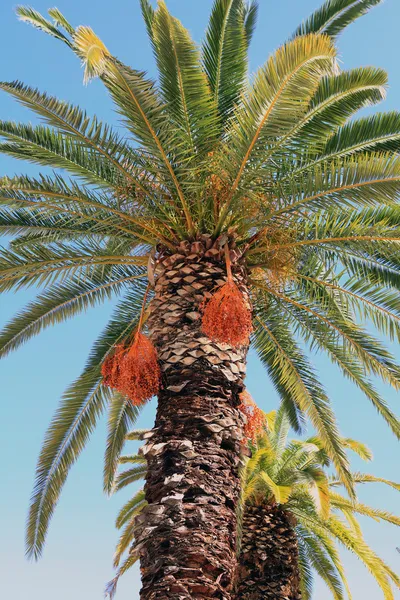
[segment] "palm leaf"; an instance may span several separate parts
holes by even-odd
[[[16,349],[22,344],[27,342],[30,338],[38,334],[45,328],[64,321],[97,304],[111,298],[113,294],[117,293],[125,283],[134,281],[139,276],[126,274],[126,277],[105,283],[103,276],[87,283],[76,281],[56,285],[48,290],[13,319],[3,330],[0,334],[0,355],[3,356]]]
[[[229,150],[225,155],[224,168],[232,177],[232,187],[231,194],[221,214],[220,225],[226,216],[231,205],[233,196],[239,187],[249,162],[255,152],[269,144],[278,136],[284,135],[298,120],[306,112],[308,104],[322,77],[334,70],[335,60],[335,50],[327,37],[312,35],[298,38],[280,48],[258,72],[250,97],[244,100],[241,106],[236,110],[229,135]]]
[[[35,484],[27,524],[26,538],[27,554],[37,559],[41,555],[50,521],[69,471],[84,448],[96,424],[112,397],[110,390],[101,384],[101,364],[114,345],[126,337],[131,331],[139,317],[143,297],[138,289],[130,292],[117,308],[113,317],[93,348],[86,367],[83,373],[64,395],[62,402],[53,419],[47,432],[38,462]]]
[[[120,529],[129,521],[135,516],[140,513],[143,508],[146,504],[145,499],[145,492],[141,489],[126,503],[124,505],[118,514],[116,521],[116,527]]]
[[[182,147],[179,151],[194,157],[204,156],[211,150],[216,141],[217,127],[217,115],[216,106],[207,83],[206,77],[201,67],[200,55],[188,32],[179,21],[171,16],[164,2],[160,2],[152,20],[153,40],[160,78],[160,85],[166,110],[171,120],[177,125],[182,141]]]
[[[18,16],[20,20],[30,24],[37,28],[62,41],[71,47],[71,41],[65,36],[61,30],[52,23],[46,19],[37,11],[30,7],[24,6],[18,6],[16,10]]]
[[[345,598],[340,576],[321,542],[321,538],[313,535],[304,528],[298,525],[297,530],[300,534],[303,544],[305,556],[310,565],[322,579],[329,589],[332,595],[335,600],[344,600]]]
[[[296,31],[294,36],[300,36],[312,33],[323,33],[336,38],[347,26],[366,13],[373,7],[379,4],[383,0],[326,0],[323,5],[314,12]]]
[[[27,556],[37,559],[41,556],[49,524],[70,468],[77,459],[87,442],[99,418],[105,409],[111,395],[110,391],[101,384],[99,369],[88,369],[83,374],[65,393],[62,404],[57,411],[47,432],[38,462],[35,485],[31,500],[26,533],[26,540]]]
[[[104,491],[109,494],[111,493],[116,474],[121,452],[125,441],[125,437],[130,427],[134,425],[140,413],[140,408],[133,406],[130,400],[119,394],[114,394],[109,410],[108,423],[108,433],[104,464]]]
[[[256,9],[254,5],[245,13],[243,0],[215,0],[213,6],[203,48],[203,55],[204,69],[222,121],[224,123],[238,101],[243,88],[247,71],[247,51],[254,24]]]
[[[347,458],[340,442],[340,438],[333,413],[326,395],[308,363],[295,343],[293,338],[289,331],[284,331],[283,324],[284,320],[267,323],[267,313],[257,308],[260,317],[255,333],[255,344],[262,362],[266,367],[279,392],[286,396],[291,397],[301,410],[306,413],[317,430],[319,435],[326,445],[326,449],[349,492],[353,493],[350,473]]]

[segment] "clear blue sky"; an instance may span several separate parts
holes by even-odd
[[[93,340],[103,327],[110,310],[102,307],[46,332],[0,363],[1,398],[0,441],[0,596],[9,600],[101,600],[105,582],[112,576],[111,559],[117,535],[113,523],[117,509],[126,496],[108,499],[102,495],[102,460],[105,438],[104,423],[100,426],[78,464],[71,473],[52,523],[44,557],[37,565],[24,560],[24,525],[34,474],[35,465],[44,433],[64,389],[79,373]],[[101,118],[118,124],[110,103],[101,85],[97,81],[84,88],[79,64],[66,47],[16,20],[12,0],[1,0],[0,19],[2,26],[0,80],[18,79],[84,107]],[[112,51],[124,61],[153,75],[155,71],[152,55],[140,14],[138,0],[59,0],[58,6],[74,24],[91,25]],[[349,28],[340,41],[340,55],[345,68],[362,65],[373,65],[387,68],[390,76],[390,89],[382,109],[400,109],[400,76],[398,58],[400,0],[387,0],[384,4]],[[324,359],[316,356],[315,361],[333,401],[343,433],[367,442],[373,450],[376,459],[369,469],[382,477],[400,479],[398,446],[383,423],[365,399]],[[258,29],[251,50],[251,69],[255,70],[266,58],[322,0],[260,0],[261,9]],[[213,0],[168,0],[169,9],[188,26],[197,41],[202,37]],[[368,541],[399,572],[400,556],[394,548],[400,545],[400,533],[388,526],[366,523],[365,531]],[[276,407],[277,399],[256,358],[251,356],[247,383],[252,394],[266,411]],[[355,600],[378,599],[381,595],[370,576],[352,557],[344,555]],[[362,489],[361,499],[393,511],[400,505],[394,493],[380,487]],[[33,296],[31,291],[0,297],[0,322],[1,326]],[[0,119],[35,120],[30,114],[3,94],[0,98]],[[136,600],[139,596],[138,572],[134,572],[121,581],[118,600]],[[37,168],[0,156],[0,174],[35,173]],[[143,412],[139,426],[151,427],[154,415],[154,403]],[[330,596],[321,583],[317,583],[314,596],[316,600],[328,600]],[[50,0],[32,0],[35,7],[43,12],[52,5]],[[385,388],[384,395],[395,407],[399,395]],[[356,459],[353,468],[363,468]]]

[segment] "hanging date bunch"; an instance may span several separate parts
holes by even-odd
[[[159,392],[161,377],[161,372],[155,347],[147,336],[141,333],[141,329],[143,321],[144,309],[146,302],[147,293],[146,293],[137,330],[132,343],[130,346],[121,345],[117,346],[113,354],[106,359],[102,366],[103,383],[116,390],[130,399],[134,405],[141,406]]]
[[[267,425],[267,421],[265,413],[259,408],[249,393],[246,390],[240,394],[241,405],[239,405],[239,410],[246,416],[247,420],[244,430],[245,442],[249,441],[255,443],[257,439],[264,431]]]
[[[205,305],[203,310],[202,327],[203,332],[211,339],[215,341],[229,344],[234,347],[248,344],[252,329],[252,317],[251,310],[243,295],[233,279],[228,246],[226,243],[225,248],[225,254],[227,273],[227,282],[217,290],[211,298]]]

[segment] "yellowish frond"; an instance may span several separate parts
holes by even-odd
[[[84,82],[86,83],[91,79],[102,75],[106,67],[107,62],[107,58],[111,56],[109,51],[101,40],[90,27],[83,26],[79,26],[76,31],[73,37],[76,51],[80,57],[85,68],[84,75]]]

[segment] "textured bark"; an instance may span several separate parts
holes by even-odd
[[[243,537],[238,572],[238,584],[236,600],[301,600],[298,547],[294,518],[280,506],[264,505],[246,507],[243,519]]]
[[[205,236],[194,244],[182,243],[178,254],[163,257],[156,271],[155,297],[152,302],[149,326],[151,338],[158,351],[163,375],[163,384],[159,399],[156,422],[143,450],[148,462],[148,473],[145,489],[148,506],[137,520],[135,534],[141,562],[142,581],[141,600],[158,600],[172,598],[176,600],[219,598],[223,600],[231,600],[236,568],[236,508],[240,492],[239,474],[241,443],[243,436],[243,417],[238,409],[239,395],[243,388],[247,347],[234,349],[226,345],[212,342],[201,332],[200,305],[216,286],[226,283],[226,272],[221,245]],[[246,276],[238,258],[238,253],[232,248],[233,271],[236,282],[246,295]]]

